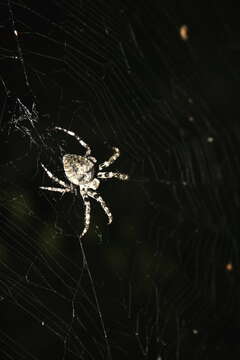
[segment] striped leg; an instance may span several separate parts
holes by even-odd
[[[69,188],[67,184],[63,181],[54,176],[42,163],[41,165],[49,177],[50,178],[54,180],[52,181],[54,181],[60,185],[64,187]]]
[[[91,207],[90,202],[87,195],[82,193],[81,193],[83,200],[85,208],[85,219],[84,228],[80,236],[81,239],[87,232],[89,228],[90,222],[90,217]]]
[[[103,170],[102,169],[107,167],[111,165],[120,155],[120,150],[118,148],[114,147],[113,146],[114,153],[108,160],[103,163],[99,165],[99,170]]]
[[[59,127],[55,127],[56,130],[59,130],[64,132],[71,136],[75,137],[76,139],[80,144],[81,145],[86,149],[86,153],[85,156],[89,156],[91,153],[91,148],[77,135],[72,131],[70,131],[66,129]]]
[[[126,174],[123,174],[118,172],[101,172],[97,173],[97,175],[98,178],[107,179],[112,178],[116,178],[120,180],[128,180],[129,178],[130,177]]]
[[[87,195],[99,202],[101,206],[108,218],[108,223],[109,225],[112,221],[112,215],[108,207],[105,202],[100,195],[99,196],[97,192],[90,191],[87,191]]]
[[[71,190],[70,188],[66,188],[62,189],[64,188],[47,187],[41,187],[43,186],[39,187],[41,189],[50,191],[59,192],[64,194],[66,192],[70,192]]]

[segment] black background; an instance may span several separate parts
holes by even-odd
[[[239,11],[228,3],[177,1],[73,1],[0,1],[0,148],[0,301],[0,353],[2,359],[198,359],[235,359],[240,355],[239,298],[239,149],[240,141],[239,114],[240,53],[239,30]],[[97,203],[92,201],[91,226],[86,236],[79,242],[79,236],[83,227],[84,211],[81,199],[70,194],[63,195],[40,190],[38,186],[55,186],[40,167],[43,162],[58,178],[65,179],[61,159],[64,153],[82,154],[82,150],[72,137],[53,131],[55,125],[74,131],[90,145],[99,163],[110,157],[112,145],[120,147],[121,157],[110,167],[130,175],[129,182],[103,181],[99,190],[113,213],[113,224],[108,227],[105,215]]]

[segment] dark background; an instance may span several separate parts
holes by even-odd
[[[235,359],[240,355],[239,290],[239,218],[240,142],[239,111],[240,70],[239,11],[229,3],[190,1],[60,1],[0,1],[0,289],[0,359],[151,359],[160,360],[177,359]],[[112,145],[120,148],[121,156],[110,169],[129,173],[130,181],[102,181],[99,191],[113,212],[113,223],[108,227],[106,217],[99,205],[93,200],[90,230],[81,242],[79,235],[83,228],[84,211],[81,198],[70,194],[63,195],[40,190],[38,186],[55,186],[40,167],[42,162],[58,177],[65,180],[61,159],[65,153],[82,154],[83,150],[73,138],[53,130],[53,126],[61,126],[75,132],[90,145],[97,160],[101,163],[110,156]]]

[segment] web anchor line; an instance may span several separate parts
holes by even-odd
[[[106,360],[112,360],[111,348],[110,345],[109,340],[104,321],[97,294],[96,290],[92,276],[88,263],[83,245],[81,236],[79,236],[79,242],[82,253],[83,259],[83,266],[86,270],[89,278],[97,309],[99,317],[99,318],[102,328],[104,334],[104,338],[106,346],[107,354]]]

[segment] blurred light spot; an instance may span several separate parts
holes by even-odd
[[[208,137],[207,140],[210,144],[211,143],[214,141],[214,138],[212,137]]]
[[[227,271],[232,271],[233,270],[233,266],[232,263],[228,263],[225,268],[226,268]]]
[[[189,27],[188,29],[187,24],[186,26],[185,24],[181,26],[179,30],[180,35],[181,39],[185,41],[188,40],[189,36]]]

